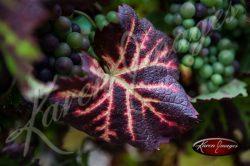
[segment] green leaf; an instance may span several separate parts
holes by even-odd
[[[196,102],[199,100],[210,100],[215,99],[213,100],[218,100],[226,98],[233,98],[238,96],[241,95],[245,97],[248,96],[246,86],[247,88],[247,84],[243,82],[236,79],[234,79],[229,83],[222,87],[217,91],[213,93],[205,94],[199,95],[201,96],[196,97],[191,101]]]
[[[40,59],[40,52],[39,48],[35,43],[31,43],[31,42],[25,39],[23,39],[17,36],[15,32],[11,30],[11,29],[8,25],[8,24],[2,21],[0,21],[0,34],[4,39],[4,40],[2,44],[1,49],[6,50],[7,48],[9,49],[11,48],[16,55],[21,58],[28,61],[36,61]]]

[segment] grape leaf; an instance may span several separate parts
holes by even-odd
[[[99,63],[88,55],[83,55],[82,60],[83,64],[82,69],[87,73],[85,78],[61,78],[58,82],[59,89],[51,95],[51,101],[56,102],[62,105],[67,99],[71,103],[69,111],[64,120],[77,128],[86,132],[90,135],[108,142],[121,143],[128,143],[136,147],[149,150],[158,149],[161,143],[167,143],[173,137],[186,131],[196,124],[198,114],[191,104],[189,98],[177,80],[179,76],[176,53],[172,51],[172,40],[163,33],[155,29],[151,23],[145,19],[138,19],[133,9],[126,5],[119,7],[118,13],[120,24],[113,24],[96,33],[94,48],[101,61]]]
[[[248,96],[246,86],[247,86],[246,83],[243,82],[236,79],[233,80],[224,86],[222,87],[217,91],[213,93],[205,94],[200,95],[194,98],[193,97],[193,102],[197,102],[197,100],[210,100],[215,99],[213,100],[218,100],[226,98],[233,98],[238,96],[241,95],[245,97]]]

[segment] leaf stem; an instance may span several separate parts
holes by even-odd
[[[81,15],[88,19],[92,25],[96,28],[97,27],[95,23],[91,17],[85,13],[81,11],[77,10],[75,10],[74,13]]]

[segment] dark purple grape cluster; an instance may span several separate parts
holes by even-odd
[[[59,5],[55,5],[52,10],[51,20],[38,31],[39,41],[42,50],[44,54],[44,58],[39,62],[35,64],[35,74],[39,80],[45,82],[52,81],[55,75],[70,76],[78,76],[82,77],[84,74],[81,68],[81,55],[88,51],[89,51],[91,41],[94,35],[92,31],[92,26],[90,22],[83,16],[74,13],[74,9],[69,7],[62,9]],[[86,22],[78,22],[83,20]]]
[[[175,39],[174,47],[180,58],[181,63],[193,71],[197,77],[197,81],[200,85],[201,93],[215,92],[221,87],[233,79],[235,73],[238,69],[238,63],[235,58],[238,50],[238,45],[234,38],[242,35],[243,29],[249,28],[247,21],[246,11],[243,4],[239,1],[232,1],[234,2],[219,0],[197,0],[195,1],[172,2],[169,9],[170,13],[165,16],[165,22],[172,28],[171,31]]]

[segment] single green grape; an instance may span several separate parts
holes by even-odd
[[[211,81],[216,85],[220,85],[223,84],[223,77],[219,74],[213,74],[211,77]]]
[[[193,66],[194,69],[199,69],[203,66],[204,62],[204,60],[200,57],[196,56],[198,57],[195,57],[195,58]]]
[[[189,49],[189,45],[190,45],[188,41],[185,39],[181,39],[175,43],[175,48],[178,53],[184,53],[188,51]]]
[[[231,30],[235,29],[238,25],[238,21],[234,16],[230,16],[226,18],[225,23],[225,27],[230,30]]]
[[[105,16],[101,14],[95,16],[95,20],[97,27],[101,30],[106,26],[108,25],[108,21],[107,21]]]
[[[180,9],[180,12],[183,17],[186,18],[192,18],[195,14],[196,9],[195,8],[194,4],[191,2],[186,2],[183,4],[182,5]]]
[[[206,79],[210,77],[213,73],[213,68],[208,64],[205,65],[201,68],[199,73],[201,77]]]
[[[110,23],[118,23],[119,22],[117,14],[115,11],[111,11],[107,13],[106,18]]]
[[[80,51],[82,48],[83,43],[82,42],[82,37],[80,33],[76,32],[72,32],[70,33],[69,33],[66,39],[67,43],[72,49],[76,51]]]
[[[211,46],[213,47],[210,47],[209,51],[211,55],[215,55],[214,56],[216,55],[218,51],[216,47],[215,46]]]
[[[231,41],[227,38],[224,38],[220,40],[218,44],[218,47],[220,50],[229,49],[233,46],[232,45]]]
[[[190,48],[189,50],[190,54],[195,55],[197,55],[201,52],[202,48],[202,44],[198,42],[193,42],[195,43],[191,43]]]
[[[208,35],[206,38],[205,36],[204,44],[203,42],[204,47],[208,47],[211,43],[211,39]]]
[[[234,15],[238,17],[241,16],[246,13],[246,11],[245,7],[241,4],[238,4],[234,5],[234,8],[236,12],[235,14],[237,15]]]
[[[194,61],[194,57],[192,55],[188,54],[186,55],[182,58],[182,64],[188,67],[191,67],[193,65]]]
[[[218,56],[220,62],[225,65],[229,65],[232,64],[235,58],[235,53],[233,51],[229,50],[224,50],[220,52]]]
[[[183,19],[182,25],[187,29],[193,27],[195,25],[195,21],[192,19],[185,19],[184,21]]]
[[[188,38],[191,42],[195,42],[199,40],[201,37],[201,30],[200,32],[199,28],[195,27],[193,27],[189,29],[188,32]]]
[[[181,24],[183,20],[181,15],[179,14],[175,14],[174,16],[174,20],[173,20],[176,25],[180,25]]]
[[[213,62],[213,67],[214,73],[221,74],[224,72],[224,65],[219,62],[215,62],[214,64]]]
[[[212,63],[215,63],[217,60],[216,56],[212,55],[209,57],[209,61]]]
[[[233,76],[233,75],[235,71],[233,66],[227,66],[226,68],[225,66],[224,74],[226,77],[230,77]]]
[[[178,4],[173,4],[175,3],[171,4],[170,8],[170,12],[174,14],[179,12],[180,10],[180,5]]]
[[[165,14],[164,20],[166,24],[171,25],[172,25],[174,20],[174,16],[171,14],[167,14],[166,16]]]
[[[210,81],[210,82],[207,83],[207,87],[210,92],[216,92],[219,88],[219,86]]]
[[[202,3],[209,7],[211,7],[215,6],[216,3],[215,0],[200,0]]]

